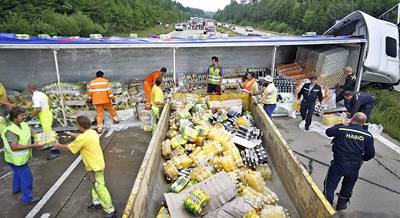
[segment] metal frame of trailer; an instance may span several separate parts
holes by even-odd
[[[275,68],[277,50],[281,46],[301,46],[351,44],[361,44],[361,50],[357,73],[358,77],[356,90],[359,90],[363,69],[363,63],[366,53],[365,47],[367,40],[361,36],[273,36],[245,37],[216,38],[210,39],[164,39],[144,38],[132,39],[120,37],[112,37],[95,40],[88,38],[66,37],[56,37],[45,39],[37,37],[33,37],[29,39],[17,39],[14,34],[4,33],[0,33],[0,51],[3,49],[37,49],[46,50],[48,49],[53,51],[53,55],[58,85],[61,90],[61,84],[58,57],[58,50],[79,49],[109,49],[162,48],[171,49],[173,60],[173,78],[175,85],[177,81],[176,70],[176,50],[180,48],[210,48],[233,47],[273,47],[271,65],[271,69]],[[64,126],[66,126],[66,118],[63,101],[61,98],[61,104],[63,111]]]
[[[335,214],[335,211],[299,160],[298,160],[286,141],[272,121],[267,115],[260,105],[254,106],[255,98],[245,94],[224,94],[222,95],[210,95],[210,100],[242,99],[244,110],[250,110],[255,119],[257,125],[264,133],[263,142],[269,145],[266,148],[277,174],[281,180],[285,189],[294,205],[300,217],[309,217],[322,218],[329,217]],[[145,217],[148,210],[156,178],[162,177],[160,169],[162,161],[161,149],[161,142],[165,139],[169,123],[169,118],[171,111],[171,103],[169,102],[164,108],[160,118],[159,123],[153,135],[133,187],[122,218],[135,217],[133,218]],[[178,93],[175,96],[183,95]],[[207,95],[198,95],[202,97]]]

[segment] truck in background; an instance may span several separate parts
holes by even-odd
[[[363,69],[362,81],[369,83],[382,83],[390,86],[399,84],[400,80],[399,59],[399,34],[397,25],[390,22],[375,18],[361,11],[355,11],[345,17],[325,32],[323,35],[344,36],[363,36],[367,39],[366,50],[365,49],[366,55],[362,63]]]

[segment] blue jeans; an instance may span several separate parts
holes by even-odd
[[[13,180],[12,189],[13,193],[15,193],[22,192],[22,196],[21,199],[23,203],[27,203],[32,201],[32,189],[33,177],[30,169],[28,164],[27,163],[23,165],[19,166],[13,165],[15,164],[8,163],[8,164],[11,168],[13,171]]]
[[[276,104],[264,104],[263,107],[266,113],[267,113],[270,118],[272,117],[273,110],[274,111],[276,108]]]

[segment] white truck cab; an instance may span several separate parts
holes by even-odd
[[[399,35],[398,28],[395,24],[375,18],[361,11],[355,11],[338,22],[324,33],[324,35],[344,36],[346,35],[363,36],[367,39],[366,50],[366,57],[363,63],[363,73],[362,80],[365,82],[384,83],[391,84],[397,84],[400,78],[399,61]]]

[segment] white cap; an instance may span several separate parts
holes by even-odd
[[[263,78],[265,80],[269,82],[273,82],[273,77],[269,75],[267,75],[267,76]]]

